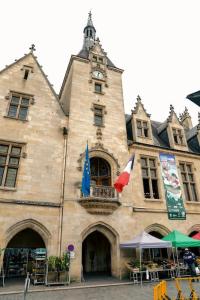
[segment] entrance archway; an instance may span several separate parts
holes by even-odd
[[[7,248],[33,248],[31,249],[40,248],[45,248],[45,244],[41,236],[35,231],[32,229],[29,228],[25,229],[16,234],[9,242],[7,246]]]
[[[30,228],[26,228],[15,234],[8,243],[4,255],[3,264],[4,268],[4,272],[7,277],[21,277],[26,276],[26,272],[32,272],[33,262],[36,258],[35,249],[40,248],[46,248],[45,243],[42,237],[34,230]]]
[[[100,274],[111,275],[111,246],[109,241],[105,235],[100,232],[96,230],[91,233],[87,236],[83,242],[82,249],[82,259],[83,273],[88,274]]]

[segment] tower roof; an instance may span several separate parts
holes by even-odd
[[[96,32],[96,30],[93,24],[92,17],[92,15],[91,10],[88,14],[88,19],[86,27],[85,26],[84,31],[85,33],[85,29],[88,27],[93,27],[95,32]]]
[[[87,59],[89,58],[89,50],[94,46],[96,41],[98,41],[99,40],[95,38],[96,32],[96,30],[93,24],[91,10],[88,14],[88,17],[87,24],[85,27],[83,32],[84,34],[83,46],[81,50],[78,54],[77,56],[82,58]],[[108,66],[116,68],[116,67],[109,58],[105,55],[107,59],[107,64]]]

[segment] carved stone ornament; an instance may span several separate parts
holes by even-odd
[[[169,115],[167,119],[167,123],[172,122],[173,116],[173,114],[176,118],[179,124],[182,125],[179,118],[178,117],[175,111],[174,112],[174,107],[171,103],[170,106],[170,108]]]
[[[5,98],[7,100],[11,99],[10,98],[10,95],[6,95]]]
[[[141,107],[142,107],[143,110],[146,115],[146,116],[150,118],[151,115],[146,112],[146,109],[145,109],[141,99],[139,95],[137,97],[135,106],[133,110],[132,109],[132,114],[137,114],[140,106]]]
[[[102,140],[102,136],[103,136],[101,129],[102,128],[97,128],[96,135],[98,140]]]
[[[120,167],[118,160],[114,157],[113,153],[111,153],[107,150],[109,149],[105,149],[102,143],[98,142],[94,144],[94,146],[89,149],[89,155],[91,156],[93,153],[98,154],[100,155],[98,156],[104,156],[104,158],[116,166],[116,175],[120,174],[119,173]],[[85,152],[81,153],[79,159],[77,160],[78,164],[77,170],[82,171],[82,162],[85,156]]]
[[[87,211],[87,212],[91,214],[106,215],[112,214],[121,204],[119,201],[119,200],[100,199],[96,199],[92,197],[85,199],[83,198],[78,201],[82,207],[84,207]]]
[[[22,153],[22,158],[27,158],[27,153],[25,152]]]

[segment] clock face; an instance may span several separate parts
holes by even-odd
[[[96,70],[94,71],[93,72],[93,76],[97,78],[98,79],[103,79],[104,76],[102,72]]]

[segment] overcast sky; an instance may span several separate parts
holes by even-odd
[[[200,0],[126,0],[122,1],[112,0],[88,0],[80,1],[74,0],[70,1],[66,0],[36,0],[32,1],[26,0],[1,0],[0,9],[1,46],[0,51],[0,69],[20,58],[24,53],[28,53],[30,45],[35,42],[36,50],[35,54],[58,94],[71,55],[79,52],[82,46],[83,38],[83,29],[86,24],[89,10],[92,10],[93,22],[102,45],[108,56],[117,67],[124,69],[123,80],[123,89],[126,113],[129,113],[134,106],[135,100],[139,93],[147,111],[153,120],[163,121],[168,117],[169,105],[173,104],[178,115],[183,111],[187,105],[195,125],[197,121],[198,107],[186,98],[189,93],[200,90],[200,44],[199,40],[200,30]]]

